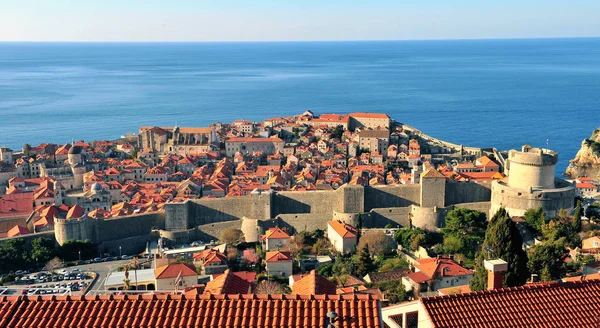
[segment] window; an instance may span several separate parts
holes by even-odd
[[[594,240],[593,242],[593,246],[594,248],[598,248],[599,247],[599,243],[598,240]]]
[[[416,310],[415,312],[411,312],[407,313],[406,314],[405,328],[414,328],[418,327],[418,313]]]

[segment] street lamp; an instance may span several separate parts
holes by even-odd
[[[120,246],[119,245],[120,257],[122,257],[122,247]]]
[[[79,249],[78,252],[79,261],[81,261],[81,252]]]

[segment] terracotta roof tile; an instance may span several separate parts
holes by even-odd
[[[423,298],[421,301],[434,327],[581,327],[597,327],[600,319],[600,280],[559,283],[544,283],[528,284],[523,286],[462,294]]]
[[[292,294],[307,295],[336,294],[336,284],[317,274],[313,269],[309,274],[305,276],[301,279],[293,284],[292,289]]]
[[[426,259],[418,259],[414,267],[421,272],[433,279],[444,276],[456,276],[469,275],[473,274],[473,272],[461,266],[454,261],[448,258],[426,258]]]
[[[274,227],[276,228],[271,228],[261,237],[263,240],[272,238],[273,239],[289,239],[290,237],[285,228],[284,228]]]
[[[266,252],[265,261],[268,262],[288,262],[292,261],[292,258],[290,252],[271,251],[273,252]]]
[[[161,279],[174,278],[180,275],[183,277],[186,276],[197,276],[195,269],[192,265],[184,264],[168,264],[154,269],[155,277],[157,279]]]
[[[223,273],[206,284],[205,293],[216,294],[245,294],[249,292],[251,284],[248,280],[241,277],[228,270]]]
[[[340,235],[343,238],[355,238],[357,234],[357,229],[341,221],[337,220],[333,220],[328,222],[328,225],[332,227],[336,233]]]

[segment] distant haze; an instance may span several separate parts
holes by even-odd
[[[497,1],[451,0],[265,0],[170,0],[1,0],[0,5],[0,41],[287,41],[310,40],[376,40],[433,39],[510,38],[582,37],[600,36],[600,0]]]

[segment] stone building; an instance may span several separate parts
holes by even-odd
[[[576,191],[574,185],[564,180],[556,178],[555,167],[558,160],[558,154],[552,150],[536,148],[526,145],[520,151],[510,150],[505,171],[509,177],[492,182],[492,191],[490,217],[503,206],[511,216],[523,216],[528,209],[536,209],[542,207],[547,217],[555,217],[561,209],[573,210]]]
[[[356,246],[357,242],[357,229],[350,225],[338,220],[333,220],[328,222],[327,236],[330,242],[337,251],[343,254],[347,254],[353,252]]]
[[[387,155],[387,153],[389,142],[389,130],[364,130],[359,132],[359,147],[362,149],[366,149],[374,153],[379,153],[385,156]]]
[[[390,118],[387,114],[375,113],[350,113],[350,125],[352,130],[359,128],[363,129],[366,128],[370,128],[375,129],[379,128],[390,129],[391,122]]]
[[[278,138],[253,138],[249,137],[247,138],[230,138],[225,141],[226,155],[229,157],[233,157],[238,152],[242,154],[251,154],[255,152],[262,152],[263,154],[270,155],[278,152],[283,153],[284,141]]]
[[[14,162],[13,155],[13,151],[9,148],[5,147],[1,147],[0,150],[0,161],[2,161],[8,164],[13,164]]]
[[[138,145],[140,149],[151,149],[161,154],[174,154],[183,155],[196,154],[210,151],[218,148],[219,139],[214,128],[202,128],[172,127],[146,127],[140,127],[138,138]]]

